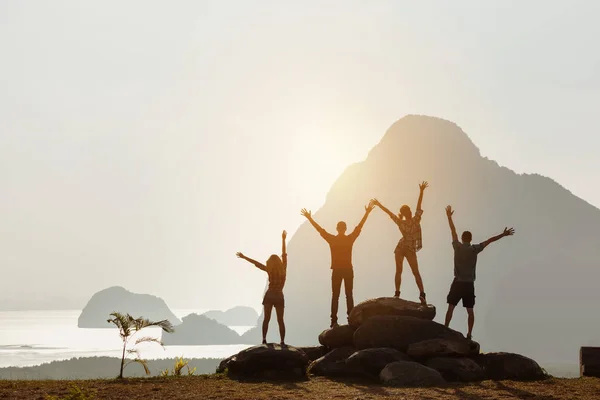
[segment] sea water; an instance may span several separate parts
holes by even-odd
[[[53,311],[8,311],[0,312],[0,368],[12,366],[33,366],[48,362],[64,360],[72,358],[102,356],[121,357],[122,343],[116,328],[102,329],[77,328],[77,321],[82,310],[55,310]],[[167,346],[163,348],[157,343],[144,343],[137,346],[142,357],[146,359],[158,359],[179,357],[190,358],[226,358],[248,347],[247,345]],[[161,338],[160,328],[146,328],[137,335]],[[203,313],[209,310],[180,310],[174,309],[173,312],[179,319],[191,313]],[[241,334],[252,328],[249,326],[231,326],[230,328]]]

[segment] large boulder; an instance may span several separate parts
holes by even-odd
[[[230,377],[238,378],[259,379],[302,379],[306,378],[306,373],[309,362],[308,356],[302,351],[291,346],[283,346],[276,344],[270,344],[256,346],[246,349],[222,362],[217,369],[217,373],[227,372]]]
[[[366,349],[355,352],[346,360],[346,364],[353,370],[359,371],[363,371],[365,375],[378,378],[380,373],[387,364],[398,361],[411,361],[410,357],[400,351],[390,348],[373,348],[371,349]]]
[[[476,355],[480,353],[480,347],[478,343],[467,339],[455,340],[451,340],[436,338],[413,343],[407,348],[407,355],[416,359],[426,359],[436,357],[464,357]]]
[[[240,344],[241,340],[238,333],[226,326],[221,324],[214,320],[209,318],[204,315],[191,314],[183,318],[181,325],[175,326],[175,333],[162,333],[162,340],[165,345],[210,345],[233,344]]]
[[[303,351],[308,357],[310,361],[311,362],[316,360],[324,356],[329,351],[327,347],[323,346],[309,346],[305,347],[297,347],[297,349]]]
[[[472,359],[464,357],[438,357],[428,360],[425,364],[426,366],[439,372],[447,382],[474,382],[483,380],[485,376],[483,369]]]
[[[351,367],[347,365],[346,361],[352,354],[356,352],[356,348],[349,346],[336,348],[334,349],[318,359],[314,361],[309,365],[308,372],[313,375],[324,376],[333,378],[348,377],[354,377],[358,374]]]
[[[405,353],[411,344],[430,339],[465,340],[464,336],[460,333],[433,321],[413,317],[399,316],[376,316],[368,319],[355,331],[354,338],[354,345],[359,349],[387,347],[394,348]]]
[[[425,306],[419,303],[414,302],[398,298],[390,297],[382,297],[364,301],[355,306],[348,317],[349,325],[356,329],[369,318],[376,316],[392,315],[395,316],[407,316],[429,320],[434,320],[437,311],[433,305],[429,305]]]
[[[318,338],[320,344],[330,349],[348,346],[353,346],[353,341],[354,329],[348,325],[342,325],[325,330],[321,333]]]
[[[135,318],[142,317],[154,321],[169,320],[174,326],[181,322],[171,311],[162,299],[153,295],[133,293],[119,286],[114,286],[95,293],[91,298],[83,309],[78,319],[78,328],[114,328],[115,325],[106,323],[112,312],[128,313]]]
[[[518,354],[501,352],[499,353],[488,353],[479,355],[473,358],[483,369],[486,377],[492,380],[515,380],[519,381],[536,380],[541,380],[547,378],[548,376],[536,361],[524,356]]]
[[[259,318],[258,314],[254,308],[245,306],[238,306],[227,310],[226,311],[214,310],[209,311],[202,314],[226,326],[255,326]]]
[[[447,383],[440,373],[435,370],[415,362],[405,361],[398,361],[389,364],[380,372],[380,380],[386,385],[402,387],[420,387],[443,386]]]

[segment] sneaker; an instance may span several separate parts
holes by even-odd
[[[263,345],[267,345],[267,343],[266,339],[263,339],[262,343]]]
[[[399,298],[400,296],[400,291],[396,291],[394,295],[394,298]]]

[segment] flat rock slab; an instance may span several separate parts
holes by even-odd
[[[217,369],[217,372],[227,372],[231,377],[257,379],[300,379],[306,377],[306,372],[309,362],[307,354],[303,351],[291,346],[282,346],[278,344],[268,344],[251,347],[242,351],[222,362]]]
[[[330,349],[349,346],[353,346],[353,337],[355,329],[347,325],[342,325],[325,330],[321,333],[318,338],[320,344]]]
[[[472,359],[464,357],[453,358],[445,357],[439,357],[428,360],[425,364],[428,367],[434,369],[439,372],[446,381],[453,382],[475,382],[483,380],[485,377],[484,370]]]
[[[406,352],[411,344],[431,339],[443,339],[459,341],[466,340],[462,334],[433,321],[413,317],[399,316],[377,316],[368,319],[358,328],[354,334],[354,344],[358,349],[377,348],[386,347],[393,348],[402,352]]]
[[[397,316],[408,316],[428,320],[434,320],[437,311],[433,305],[429,305],[425,306],[419,303],[392,297],[382,297],[364,301],[355,306],[352,310],[349,316],[349,325],[356,329],[364,323],[368,319],[375,316],[384,316],[388,315]]]
[[[445,386],[446,382],[440,373],[435,370],[415,362],[403,361],[399,361],[388,364],[380,373],[380,380],[387,385],[401,387],[422,387]]]
[[[488,353],[479,355],[472,358],[483,368],[486,378],[493,380],[514,380],[519,381],[542,380],[547,378],[548,376],[542,369],[537,362],[527,357],[517,354],[500,352],[502,353]]]
[[[374,348],[357,351],[346,360],[346,364],[354,370],[357,371],[361,371],[367,376],[378,378],[380,373],[387,364],[398,361],[412,361],[407,355],[397,350],[390,348]]]
[[[441,339],[437,338],[435,339],[430,339],[411,344],[407,350],[407,354],[411,357],[417,359],[426,359],[436,357],[464,357],[478,355],[480,351],[480,345],[476,342],[467,339],[455,340]]]

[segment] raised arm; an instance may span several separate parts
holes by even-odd
[[[363,217],[352,233],[349,235],[352,236],[358,237],[371,211],[374,209],[375,205],[373,200],[371,200],[365,208],[365,213]]]
[[[284,267],[285,268],[287,268],[287,259],[286,244],[286,240],[287,232],[284,230],[282,234],[282,259]]]
[[[387,214],[388,214],[393,221],[396,222],[398,221],[398,217],[388,209],[384,206],[376,199],[372,199],[371,202],[374,205],[378,206]]]
[[[236,253],[237,257],[245,260],[253,264],[258,268],[264,271],[266,271],[266,266],[261,263],[246,256],[240,252]]]
[[[311,211],[307,211],[304,207],[301,211],[301,215],[302,215],[308,219],[308,220],[315,229],[325,238],[332,236],[332,235],[325,231],[312,217]]]
[[[449,204],[446,208],[446,212],[450,229],[451,229],[452,239],[453,242],[457,242],[458,238],[455,226],[453,222],[452,216],[454,212]]]
[[[505,227],[503,232],[500,234],[492,237],[481,243],[484,247],[506,236],[510,236],[514,234],[514,228],[507,228]]]
[[[423,196],[425,189],[429,186],[428,183],[429,182],[423,181],[419,186],[420,192],[416,209],[418,211],[422,211],[422,204]]]

